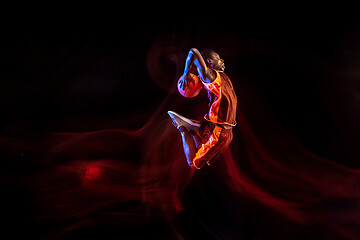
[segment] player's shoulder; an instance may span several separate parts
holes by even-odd
[[[208,67],[207,72],[205,79],[200,78],[202,79],[201,80],[205,83],[209,84],[215,82],[218,77],[219,79],[219,75],[218,71],[215,70],[211,68],[209,68]]]
[[[227,73],[226,75],[224,71],[217,71],[217,73],[218,73],[220,77],[226,78],[230,78],[227,76]]]

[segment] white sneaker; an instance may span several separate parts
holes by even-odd
[[[173,122],[173,125],[178,129],[182,126],[186,127],[189,131],[192,130],[196,131],[200,128],[201,124],[199,122],[195,122],[195,121],[184,117],[175,112],[171,111],[166,112],[168,113]]]

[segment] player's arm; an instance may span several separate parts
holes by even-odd
[[[192,48],[189,52],[186,60],[184,72],[184,75],[187,76],[189,75],[189,71],[192,64],[196,64],[195,65],[200,76],[201,77],[204,79],[205,79],[206,75],[208,69],[205,62],[200,53],[196,48]]]
[[[206,82],[210,82],[214,81],[215,77],[215,75],[207,66],[201,54],[196,48],[192,48],[189,52],[185,63],[185,67],[183,76],[182,80],[184,81],[180,82],[180,87],[184,90],[187,84],[187,80],[192,80],[191,76],[190,75],[190,70],[193,63],[196,66],[198,74],[199,74],[202,80]]]

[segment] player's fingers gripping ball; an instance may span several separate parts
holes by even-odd
[[[198,76],[194,75],[195,74],[190,73],[190,77],[187,78],[189,79],[183,79],[183,76],[180,77],[177,84],[178,90],[181,95],[185,97],[190,98],[197,96],[201,90],[202,89],[202,85],[201,81]]]

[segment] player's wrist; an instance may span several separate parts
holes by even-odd
[[[185,70],[183,74],[183,78],[185,79],[189,79],[188,78],[190,75],[190,71],[189,70]]]

